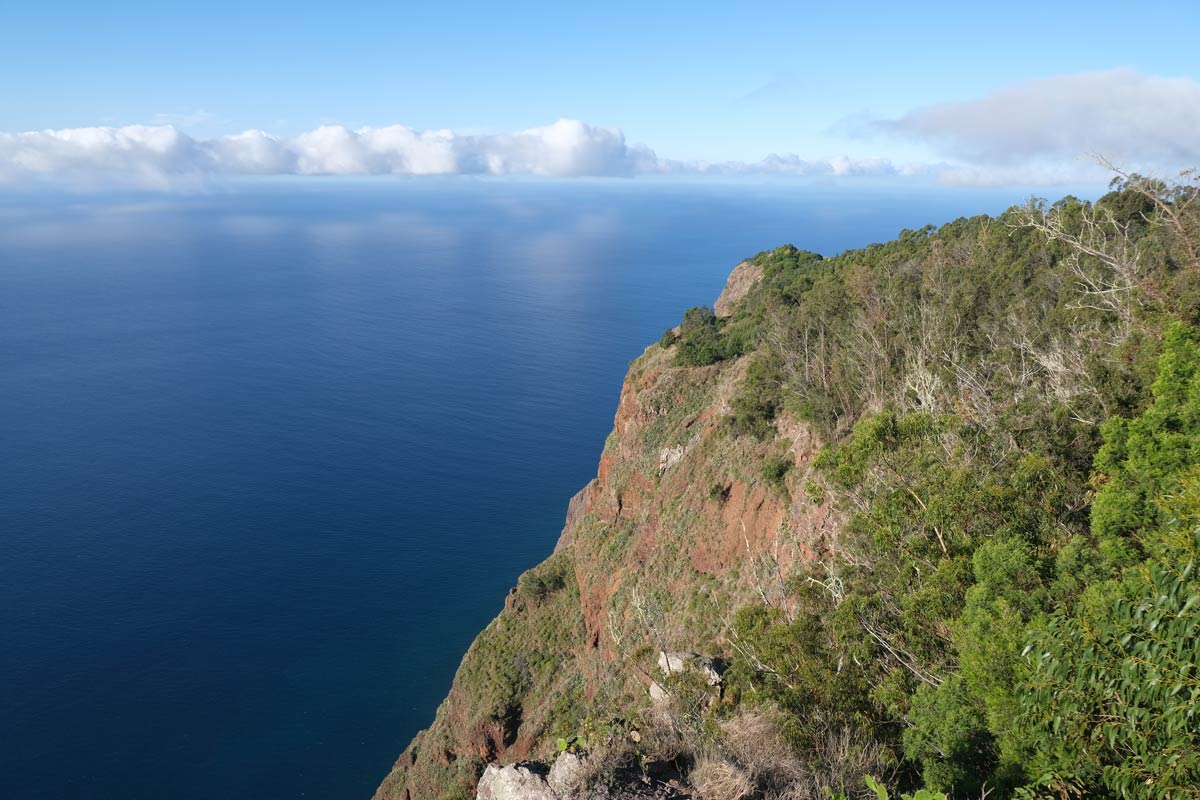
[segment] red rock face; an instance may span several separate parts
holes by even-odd
[[[730,437],[724,426],[726,398],[744,368],[730,363],[717,368],[663,368],[664,357],[632,374],[624,384],[608,451],[600,459],[597,477],[584,491],[581,519],[589,515],[611,526],[632,525],[632,549],[625,562],[607,570],[589,569],[585,562],[576,565],[587,635],[586,647],[607,662],[616,656],[611,628],[614,597],[633,575],[646,574],[645,583],[653,586],[665,550],[673,544],[695,573],[721,578],[726,584],[746,578],[746,565],[767,556],[785,579],[799,566],[825,553],[837,529],[827,506],[810,503],[801,488],[812,475],[811,464],[822,443],[804,424],[785,418],[778,421],[779,439],[771,443],[743,443],[735,454],[742,468],[737,478],[725,474],[724,454],[713,456]],[[694,413],[679,420],[672,433],[687,442],[663,449],[663,454],[649,459],[648,431],[673,401],[668,379],[678,380],[680,371],[704,376],[712,384],[707,402]],[[796,466],[790,482],[795,500],[760,478],[759,467],[781,444],[787,446]],[[685,508],[691,517],[686,530],[680,531],[665,510]],[[687,591],[687,578],[674,578],[668,587],[669,592]]]
[[[682,616],[691,594],[701,582],[731,607],[757,599],[756,571],[764,559],[773,564],[781,583],[800,566],[827,553],[839,523],[826,506],[812,503],[801,488],[813,475],[812,462],[822,443],[803,423],[785,417],[776,422],[778,435],[772,443],[733,437],[725,426],[730,399],[745,369],[745,360],[703,367],[672,367],[672,353],[655,346],[638,360],[623,385],[610,439],[599,461],[597,476],[571,499],[555,555],[572,563],[583,620],[582,637],[560,669],[580,678],[587,701],[622,668],[632,683],[641,679],[626,663],[639,625],[629,594],[635,590],[667,598],[669,615]],[[510,717],[480,721],[457,679],[432,728],[414,739],[378,792],[379,800],[434,798],[471,778],[465,765],[545,757],[547,696],[523,696]],[[745,263],[736,268],[717,306],[726,315],[761,276],[757,267]],[[761,464],[785,451],[795,463],[787,481],[792,497],[760,477]],[[514,589],[505,600],[503,616],[519,626],[536,614],[536,605]],[[684,651],[712,643],[681,640],[671,645]],[[675,628],[665,635],[686,636],[688,631]]]
[[[775,545],[778,528],[786,512],[778,496],[769,487],[762,485],[749,486],[742,482],[736,481],[731,484],[728,497],[720,507],[708,529],[716,535],[699,539],[690,553],[691,564],[697,572],[717,575],[725,573],[747,558],[762,553],[770,553]]]

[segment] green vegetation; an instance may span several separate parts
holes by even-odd
[[[564,554],[559,553],[552,556],[537,567],[524,573],[519,579],[518,588],[523,596],[535,602],[541,602],[549,596],[566,588],[571,578],[571,562]]]
[[[735,434],[750,436],[760,440],[771,439],[775,433],[772,423],[782,406],[782,387],[783,376],[778,363],[770,357],[758,357],[751,361],[732,401],[732,413],[730,417],[730,424]]]
[[[988,798],[1200,798],[1200,237],[1200,191],[1130,175],[1094,204],[1069,198],[902,233],[896,240],[827,258],[786,245],[753,257],[763,276],[727,318],[698,307],[633,365],[617,428],[607,442],[594,507],[578,522],[571,547],[521,578],[515,598],[521,612],[502,615],[471,648],[455,683],[472,715],[465,727],[515,724],[551,758],[556,737],[610,765],[670,761],[682,768],[699,797],[727,800],[837,797]],[[721,690],[686,675],[664,677],[656,670],[659,650],[696,651],[727,661]],[[671,696],[656,706],[645,693],[652,676]],[[469,755],[447,768],[465,775],[480,764]]]
[[[686,311],[677,336],[673,330],[666,331],[660,343],[664,347],[677,346],[674,362],[676,366],[706,366],[744,354],[754,347],[756,335],[752,317],[725,319],[717,317],[710,307],[696,307]]]
[[[1092,578],[1074,609],[1061,608],[1035,629],[1025,654],[1030,667],[1021,698],[1022,722],[1031,729],[1030,766],[1038,785],[1061,791],[1074,786],[1101,786],[1123,797],[1200,797],[1200,673],[1200,575],[1200,366],[1196,330],[1176,324],[1169,329],[1150,408],[1131,420],[1115,418],[1104,425],[1105,442],[1096,457],[1098,492],[1092,504],[1092,533],[1096,546],[1089,565]],[[1077,558],[1065,565],[1078,573]]]
[[[767,458],[760,471],[762,479],[780,492],[787,493],[786,478],[793,465],[791,459],[785,454]]]
[[[926,789],[922,789],[913,794],[906,794],[901,796],[901,800],[947,800],[947,796],[943,793],[935,792]],[[875,793],[877,800],[889,800],[889,793],[886,787],[878,782],[873,776],[867,776],[865,780],[868,788]]]
[[[831,498],[848,516],[839,540],[845,556],[793,582],[788,605],[742,609],[732,627],[740,648],[729,675],[742,700],[785,710],[797,748],[812,748],[819,729],[848,723],[868,732],[898,765],[897,786],[976,796],[1200,797],[1200,643],[1200,583],[1195,574],[1200,537],[1200,348],[1197,331],[1196,191],[1133,177],[1094,205],[1072,199],[900,234],[898,240],[823,261],[786,247],[758,256],[765,268],[762,289],[752,298],[768,347],[756,359],[781,378],[765,380],[763,367],[747,375],[733,405],[732,428],[763,436],[772,417],[787,409],[819,428],[829,444],[817,460],[824,479],[813,494]]]
[[[757,254],[751,261],[763,269],[763,278],[756,290],[759,295],[784,303],[796,303],[810,290],[821,275],[828,273],[831,266],[820,254],[800,250],[789,244]]]

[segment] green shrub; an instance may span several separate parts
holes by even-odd
[[[518,581],[518,589],[523,596],[536,602],[542,601],[549,595],[563,589],[573,576],[571,572],[572,566],[569,558],[563,552],[553,555],[541,564],[521,575]]]
[[[1037,787],[1054,792],[1101,786],[1126,798],[1200,797],[1200,678],[1196,666],[1200,661],[1200,488],[1200,351],[1194,330],[1175,324],[1168,332],[1150,407],[1134,419],[1114,419],[1104,426],[1105,443],[1096,457],[1098,491],[1092,510],[1092,529],[1101,563],[1075,608],[1061,608],[1035,629],[1025,652],[1029,672],[1021,701],[1021,720],[1030,739],[1031,771]],[[1076,544],[1068,558],[1059,558],[1060,569],[1086,562],[1084,544]]]
[[[905,794],[901,796],[901,800],[948,800],[947,795],[943,793],[931,791],[927,789],[921,789],[912,794]],[[889,800],[889,794],[886,787],[881,784],[871,776],[867,776],[865,780],[867,787],[874,792],[878,800]]]
[[[792,457],[787,453],[769,458],[763,464],[760,474],[763,479],[778,491],[787,494],[786,479],[794,464]]]
[[[775,434],[773,422],[782,404],[782,377],[777,363],[773,359],[759,357],[751,361],[731,403],[730,425],[735,435],[749,436],[761,440],[772,439]]]
[[[704,366],[744,354],[753,348],[756,341],[756,327],[754,319],[744,314],[734,321],[718,318],[710,307],[694,307],[685,313],[677,340],[678,346],[674,361],[676,366]]]
[[[1200,797],[1200,681],[1196,675],[1200,658],[1200,577],[1197,572],[1200,538],[1193,539],[1192,557],[1182,564],[1153,561],[1135,570],[1127,590],[1113,590],[1107,604],[1099,604],[1077,617],[1056,614],[1032,639],[1028,652],[1031,674],[1021,708],[1037,739],[1033,773],[1039,784],[1053,790],[1076,784],[1101,785],[1126,798]],[[1200,505],[1197,501],[1192,522],[1200,518]]]
[[[800,250],[791,244],[787,244],[770,251],[762,251],[751,260],[763,268],[763,291],[769,298],[795,303],[813,286],[816,278],[828,269],[828,264],[821,255],[813,252]]]
[[[1133,419],[1112,418],[1103,427],[1104,443],[1096,457],[1099,490],[1092,507],[1092,530],[1117,568],[1127,566],[1153,542],[1145,542],[1145,533],[1161,531],[1162,512],[1159,500],[1177,489],[1181,473],[1191,465],[1200,463],[1200,344],[1195,330],[1176,323],[1166,333],[1164,351],[1159,360],[1159,374],[1152,387],[1153,403],[1139,416]]]

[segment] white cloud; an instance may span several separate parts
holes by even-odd
[[[0,134],[0,168],[5,172],[42,174],[84,170],[147,175],[176,172],[183,166],[204,161],[204,155],[193,140],[170,126],[146,126],[138,125],[119,128],[98,127],[12,134]]]
[[[114,181],[143,185],[170,186],[211,176],[252,175],[522,175],[561,177],[707,174],[712,175],[769,175],[807,177],[907,174],[884,159],[803,159],[794,155],[772,155],[759,162],[684,162],[660,158],[648,147],[628,144],[621,130],[593,126],[577,120],[564,119],[547,126],[500,134],[457,133],[449,130],[417,130],[401,125],[353,129],[329,124],[287,139],[257,129],[212,139],[194,138],[171,125],[75,128],[0,135],[0,181],[34,180],[73,181],[101,186]]]
[[[207,158],[193,165],[181,165],[181,167],[195,171],[217,171],[238,174],[255,174],[262,175],[291,173],[296,170],[297,160],[296,153],[280,138],[259,130],[250,130],[242,133],[207,141],[197,147]]]
[[[1146,75],[1130,68],[1049,77],[1013,85],[976,100],[938,104],[916,109],[898,119],[877,123],[883,129],[929,143],[942,152],[976,167],[997,167],[1002,169],[954,170],[953,177],[960,180],[976,172],[987,182],[1031,170],[1050,179],[1065,172],[1076,176],[1090,170],[1085,161],[1094,153],[1130,168],[1166,173],[1200,164],[1200,83],[1190,79]],[[1063,165],[1076,165],[1064,171]]]
[[[416,130],[401,125],[353,130],[337,125],[323,126],[288,139],[257,130],[211,139],[194,139],[171,125],[77,128],[0,135],[0,179],[46,176],[56,178],[112,176],[140,182],[161,182],[174,176],[294,174],[311,175],[434,175],[463,174],[572,176],[621,176],[660,170],[658,157],[649,148],[629,146],[619,130],[598,127],[574,120],[560,120],[552,125],[503,134],[460,134],[447,130]]]
[[[757,162],[679,161],[661,157],[648,147],[628,144],[622,131],[568,119],[516,132],[487,134],[440,129],[420,130],[401,125],[353,129],[329,124],[287,139],[257,129],[217,138],[192,137],[171,124],[81,128],[0,134],[0,182],[41,181],[110,185],[115,182],[168,187],[201,183],[213,176],[260,175],[527,175],[556,177],[657,175],[770,176],[818,180],[860,178],[929,181],[960,185],[1040,185],[1105,182],[1108,176],[1090,157],[1098,153],[1127,169],[1163,175],[1200,164],[1200,83],[1190,79],[1150,76],[1127,68],[1046,78],[1017,84],[974,100],[925,106],[895,119],[857,124],[871,130],[922,142],[935,152],[930,162],[901,164],[882,157],[805,158],[794,154],[771,155]]]

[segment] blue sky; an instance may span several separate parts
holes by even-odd
[[[1127,77],[1182,80],[1150,103],[1186,131],[1200,94],[1199,4],[1195,2],[1121,3],[786,3],[339,3],[5,3],[0,72],[5,76],[0,131],[11,133],[57,129],[169,124],[192,139],[204,140],[253,129],[284,139],[327,125],[445,129],[467,136],[522,131],[569,119],[621,132],[628,145],[646,145],[660,160],[757,163],[770,154],[792,154],[803,160],[885,159],[892,164],[964,163],[962,141],[947,150],[944,132],[887,125],[937,104],[978,101],[1024,83],[1120,69],[1126,92],[1154,93]],[[1076,95],[1069,84],[1046,91]],[[1043,116],[1028,125],[1052,124]]]

